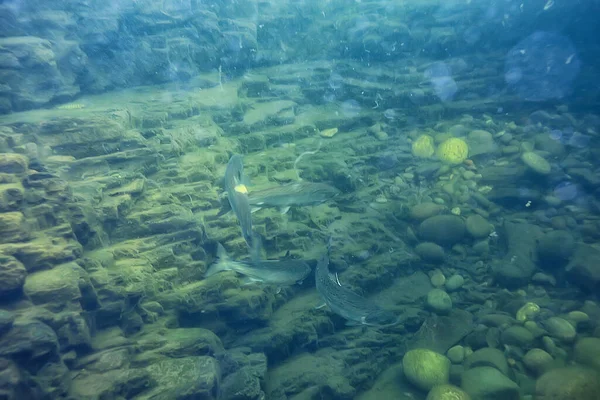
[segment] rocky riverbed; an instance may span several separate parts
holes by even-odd
[[[405,110],[398,106],[392,119],[366,101],[350,111],[343,102],[313,103],[318,86],[305,90],[304,73],[314,82],[326,81],[331,69],[351,69],[362,76],[344,82],[347,94],[371,93],[382,104],[398,104],[396,93],[381,82],[368,83],[369,70],[353,64],[319,63],[268,68],[219,86],[217,81],[188,91],[149,87],[82,98],[85,108],[41,110],[9,115],[3,119],[0,162],[2,311],[0,320],[2,368],[15,379],[2,381],[2,389],[15,396],[89,399],[102,398],[245,398],[378,398],[380,392],[399,398],[406,392],[419,398],[437,384],[455,384],[474,398],[544,398],[548,385],[576,373],[582,381],[563,390],[587,390],[594,385],[600,311],[592,296],[600,284],[596,242],[600,234],[597,197],[598,116],[573,114],[566,107],[497,114],[498,103],[473,111],[474,102],[421,105]],[[222,206],[220,179],[231,153],[241,153],[254,186],[274,185],[299,179],[330,182],[344,193],[333,203],[291,210],[286,216],[268,208],[252,215],[270,258],[281,258],[289,250],[292,256],[315,261],[325,250],[326,238],[333,240],[333,265],[343,283],[399,314],[401,323],[389,328],[344,327],[344,321],[319,306],[312,279],[286,290],[245,284],[232,272],[204,280],[203,273],[214,260],[217,241],[226,246],[234,258],[243,258],[247,251],[234,218],[218,215]],[[414,145],[422,135],[429,135],[433,148],[454,137],[469,147],[469,158],[458,163],[447,162],[448,153],[423,156]],[[556,129],[585,136],[591,145],[582,147],[556,136]],[[337,127],[335,134],[322,137],[320,132]],[[424,377],[418,363],[432,369]],[[316,150],[296,163],[299,154]]]

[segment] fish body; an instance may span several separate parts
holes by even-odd
[[[249,205],[255,208],[272,207],[277,207],[281,209],[286,209],[292,206],[308,206],[321,204],[338,195],[340,191],[334,187],[324,183],[302,182],[295,182],[252,192],[248,195]]]
[[[363,297],[340,285],[339,281],[329,272],[329,257],[326,253],[319,261],[316,268],[316,275],[315,277],[317,290],[328,307],[335,313],[349,321],[365,325],[382,327],[395,325],[399,322],[399,318],[393,313],[382,308],[373,302]]]
[[[243,236],[248,246],[252,247],[253,230],[251,216],[251,208],[248,199],[248,193],[244,183],[243,166],[242,156],[236,154],[231,157],[227,165],[224,180],[224,186],[227,193],[229,203],[239,222]]]
[[[282,286],[290,286],[303,281],[311,271],[310,266],[305,262],[301,260],[290,259],[282,260],[262,260],[255,258],[250,261],[236,261],[229,258],[223,246],[219,244],[217,256],[218,260],[205,273],[206,278],[222,271],[233,270],[247,277],[251,281]]]

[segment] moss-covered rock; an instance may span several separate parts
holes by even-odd
[[[547,372],[537,380],[535,390],[535,400],[597,400],[600,392],[600,377],[596,371],[581,367],[572,366],[563,368],[553,369]]]
[[[544,321],[543,322],[543,326],[548,332],[550,336],[565,342],[572,342],[576,337],[577,333],[575,327],[568,321],[562,318],[558,317],[551,317]]]
[[[72,309],[77,310],[81,308],[82,292],[82,287],[88,292],[91,284],[86,271],[81,268],[77,263],[66,263],[49,270],[37,272],[28,275],[24,285],[24,292],[34,304],[43,305],[47,308],[58,312],[67,309]]]
[[[23,264],[13,257],[0,254],[0,298],[7,298],[19,294],[24,284],[27,272]]]
[[[427,396],[426,400],[471,400],[471,398],[466,392],[459,388],[453,385],[447,384],[439,385],[432,388],[429,392]]]
[[[523,362],[526,367],[530,371],[536,376],[542,375],[545,372],[551,367],[554,361],[553,357],[550,354],[543,350],[538,348],[535,348],[528,351],[523,358]]]
[[[141,395],[139,399],[155,399],[159,398],[170,399],[189,399],[196,398],[209,400],[218,398],[221,375],[218,361],[212,357],[206,356],[190,356],[178,358],[166,358],[149,365],[146,369],[149,373],[152,380],[156,381],[156,386],[151,390]]]
[[[23,155],[19,154],[9,153],[0,153],[0,173],[19,174],[25,173],[28,169],[29,161],[27,157]]]
[[[518,385],[497,369],[489,366],[481,366],[467,370],[462,376],[462,380],[461,387],[474,399],[490,399],[517,400],[520,398]]]
[[[434,386],[448,383],[451,363],[449,359],[443,355],[427,349],[414,349],[405,354],[402,361],[405,376],[412,384],[421,389],[427,391],[431,390]]]
[[[549,162],[539,155],[533,152],[529,151],[522,154],[521,158],[525,165],[535,172],[542,175],[548,175],[551,171],[551,166]]]
[[[452,301],[450,297],[444,290],[440,289],[432,289],[427,295],[427,306],[437,314],[446,315],[451,311],[452,307]]]
[[[585,365],[595,369],[595,370],[600,372],[600,338],[592,337],[586,337],[588,338],[583,338],[577,341],[574,350],[574,357],[575,361],[583,365]]]

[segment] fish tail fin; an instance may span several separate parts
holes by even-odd
[[[218,242],[217,253],[216,258],[218,259],[212,264],[209,267],[205,273],[205,278],[226,270],[230,268],[228,266],[230,259],[224,247]]]
[[[226,250],[222,245],[223,244],[218,243],[217,252],[217,258],[221,261],[225,261],[229,259],[229,257]]]

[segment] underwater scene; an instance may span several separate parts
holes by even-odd
[[[600,8],[599,0],[1,0],[0,5],[0,399],[17,400],[600,400]]]

